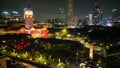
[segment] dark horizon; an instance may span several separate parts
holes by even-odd
[[[40,20],[44,20],[49,18],[58,17],[59,13],[60,13],[59,8],[64,8],[66,13],[67,4],[66,0],[50,0],[52,1],[48,0],[10,0],[12,1],[5,0],[1,0],[0,5],[1,3],[0,10],[10,11],[14,11],[12,10],[20,12],[21,14],[23,13],[23,9],[27,7],[29,5],[30,5],[34,13],[34,15],[35,19]],[[94,0],[74,0],[73,5],[73,12],[74,16],[76,16],[82,18],[92,12],[92,11],[94,7]],[[112,9],[116,9],[120,10],[120,9],[119,5],[120,6],[119,2],[120,2],[119,0],[110,0],[112,1],[106,0],[96,0],[98,4],[100,7],[101,11],[103,11],[104,15],[102,16],[107,17],[109,17],[111,15],[112,11]]]

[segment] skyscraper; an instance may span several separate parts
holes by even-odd
[[[70,26],[74,25],[73,20],[73,0],[67,0],[67,22],[68,26]]]
[[[120,11],[117,9],[113,9],[112,12],[112,19],[115,20],[120,19]]]
[[[100,8],[96,2],[95,0],[94,4],[93,13],[93,25],[95,25],[99,22],[99,18]]]

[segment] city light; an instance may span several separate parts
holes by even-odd
[[[120,10],[118,9],[120,5],[117,1],[112,0],[108,2],[103,0],[91,0],[93,1],[88,0],[87,2],[84,0],[83,1],[79,0],[53,0],[55,1],[44,0],[36,1],[32,2],[31,0],[27,1],[13,1],[9,3],[9,1],[1,0],[2,6],[1,5],[0,16],[0,68],[7,68],[6,66],[10,67],[11,68],[44,68],[119,68],[120,66],[120,34]],[[26,5],[30,4],[27,8],[23,8]],[[22,8],[24,9],[22,11],[21,8]],[[5,59],[8,58],[10,59]]]
[[[6,11],[2,12],[5,14],[9,14],[10,13]]]
[[[20,12],[14,11],[12,11],[12,13],[17,14]]]

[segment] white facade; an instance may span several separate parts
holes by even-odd
[[[33,22],[34,20],[33,15],[33,11],[30,9],[26,9],[24,12],[25,25],[26,28],[31,29],[33,27],[34,23]]]

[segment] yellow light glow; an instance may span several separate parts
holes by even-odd
[[[64,34],[67,34],[67,30],[65,29],[64,28],[61,32]]]
[[[25,13],[25,15],[33,15],[33,11],[29,10],[26,10]]]

